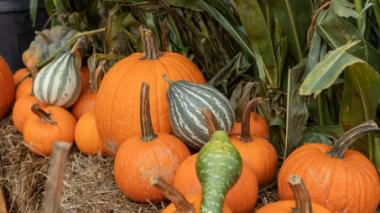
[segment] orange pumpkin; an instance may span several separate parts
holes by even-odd
[[[45,156],[50,155],[52,150],[52,146],[54,142],[59,141],[63,141],[73,143],[74,141],[74,132],[76,121],[74,117],[68,111],[63,108],[54,106],[50,106],[42,109],[36,103],[32,107],[33,115],[29,117],[24,126],[23,134],[24,140],[26,144],[34,153]]]
[[[151,108],[151,113],[154,130],[163,133],[171,133],[168,104],[166,94],[169,85],[161,77],[166,74],[172,81],[185,80],[200,83],[205,83],[205,79],[199,69],[185,57],[177,53],[171,52],[160,53],[154,41],[151,31],[142,28],[142,40],[144,45],[144,49],[143,53],[134,53],[116,63],[106,74],[100,86],[97,97],[96,112],[97,127],[102,140],[108,143],[113,143],[116,148],[124,141],[130,137],[140,133],[140,128],[136,124],[140,122],[139,113],[139,107],[140,103],[138,91],[142,82],[145,82],[151,86],[151,94],[150,98]]]
[[[12,73],[9,67],[1,55],[0,56],[0,107],[0,119],[2,119],[9,110],[14,100],[15,91],[15,87],[14,82],[12,78]]]
[[[252,135],[250,131],[250,124],[251,126],[250,118],[252,109],[262,98],[255,98],[247,103],[246,107],[243,112],[241,133],[238,135],[231,135],[230,138],[231,143],[235,145],[239,152],[243,160],[246,161],[253,170],[257,178],[259,184],[264,184],[269,182],[273,179],[277,164],[277,153],[274,147],[268,140]]]
[[[339,139],[334,147],[316,143],[314,144],[305,144],[291,153],[285,160],[280,170],[278,180],[278,187],[280,198],[286,200],[294,197],[289,186],[286,185],[287,177],[292,174],[300,176],[309,190],[311,199],[315,202],[328,208],[333,212],[352,213],[356,212],[367,213],[375,212],[379,202],[380,194],[380,188],[379,177],[375,168],[371,162],[362,153],[355,151],[347,150],[352,143],[365,133],[373,131],[380,131],[375,122],[369,121],[350,130]]]
[[[82,66],[80,71],[81,87],[81,91],[83,92],[89,89],[90,85],[90,73],[89,68],[85,65],[83,66]]]
[[[18,70],[13,74],[14,84],[17,85],[26,78],[26,76],[30,74],[27,68],[23,68]]]
[[[20,99],[21,97],[33,95],[32,94],[33,81],[32,78],[27,78],[18,85],[16,92],[16,100]]]
[[[132,200],[140,202],[147,202],[148,200],[154,202],[164,200],[164,195],[150,185],[150,177],[155,176],[161,177],[167,182],[172,183],[176,171],[185,158],[190,155],[188,148],[178,139],[171,135],[163,133],[154,134],[150,115],[149,98],[148,91],[149,85],[143,84],[141,91],[141,102],[140,110],[142,134],[131,138],[121,145],[116,154],[114,165],[114,172],[116,183],[124,194]]]
[[[263,138],[268,139],[269,137],[269,126],[264,118],[260,115],[258,113],[252,112],[249,117],[250,117],[250,133],[254,136]],[[230,130],[230,135],[236,134],[240,134],[242,130],[242,122],[236,121],[238,122],[235,122],[231,131]]]
[[[308,192],[302,180],[299,176],[290,176],[288,180],[289,185],[292,190],[293,194],[294,194],[295,200],[287,200],[271,203],[263,207],[256,211],[256,213],[332,213],[328,209],[315,203],[311,202]]]
[[[12,119],[15,127],[18,131],[22,132],[24,127],[24,125],[27,120],[33,113],[31,109],[31,108],[34,104],[38,104],[41,108],[46,106],[35,97],[33,96],[24,96],[16,101],[12,112]]]
[[[251,169],[246,162],[243,162],[243,166],[242,170],[241,175],[238,181],[230,190],[227,194],[225,200],[225,204],[231,208],[234,213],[246,213],[251,212],[255,205],[258,197],[258,185],[256,177]],[[196,167],[197,154],[194,154],[186,159],[181,165],[178,169],[174,178],[173,184],[176,189],[185,195],[192,195],[199,196],[201,193],[201,186],[196,173]]]
[[[201,202],[201,197],[199,196],[194,196],[192,195],[184,197],[179,191],[159,177],[153,177],[151,181],[151,184],[158,189],[164,194],[166,198],[173,202],[170,204],[164,209],[160,212],[162,213],[191,212],[198,213],[200,212]],[[224,203],[223,212],[224,213],[232,213],[231,209],[225,204]]]
[[[102,142],[97,131],[95,119],[95,116],[93,112],[87,112],[79,119],[76,125],[75,132],[75,141],[76,145],[81,152],[91,155],[92,154],[97,154],[106,155],[107,153],[105,147],[104,147]]]
[[[87,90],[83,92],[82,93],[73,107],[72,112],[74,116],[78,119],[83,115],[86,113],[91,111],[95,109],[96,96],[96,92],[92,92],[91,90]]]

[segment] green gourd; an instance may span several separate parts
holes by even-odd
[[[242,168],[242,161],[239,153],[234,146],[230,143],[228,135],[225,131],[219,131],[214,132],[210,140],[200,151],[197,159],[196,166],[197,175],[202,185],[202,194],[201,213],[221,213],[222,211],[225,195],[229,190],[238,180],[240,176]]]

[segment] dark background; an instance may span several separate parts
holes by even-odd
[[[43,7],[43,0],[39,0],[39,7],[38,11],[36,24],[36,28],[33,28],[33,25],[29,11],[29,0],[0,0],[0,53],[5,59],[13,72],[20,68],[24,67],[21,57],[24,50],[28,48],[30,43],[34,37],[34,31],[42,28],[45,23],[47,19],[47,15]]]

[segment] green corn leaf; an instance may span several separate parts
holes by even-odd
[[[30,9],[30,13],[33,24],[34,27],[35,25],[37,16],[38,6],[38,0],[30,0],[29,9]]]
[[[355,5],[352,3],[346,0],[331,0],[331,4],[330,5],[333,10],[334,10],[335,14],[341,17],[349,18],[351,17],[355,18],[355,19],[359,17],[359,15],[355,10]]]
[[[54,12],[56,10],[53,0],[44,0],[44,5],[47,12],[50,17]]]
[[[335,50],[328,53],[314,68],[306,77],[300,88],[300,95],[309,95],[313,94],[316,96],[324,89],[328,88],[335,82],[339,75],[343,72],[345,68],[356,63],[363,62],[364,61],[346,52],[351,48],[358,44],[361,41],[354,41],[356,42],[351,42]]]

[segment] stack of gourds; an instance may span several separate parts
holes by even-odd
[[[23,133],[25,143],[35,154],[50,155],[53,143],[58,140],[75,143],[81,152],[88,154],[114,155],[114,178],[123,193],[132,200],[140,202],[156,202],[164,200],[166,196],[174,202],[164,212],[199,212],[251,212],[257,202],[259,185],[269,184],[273,180],[277,166],[277,152],[269,141],[269,126],[258,113],[252,112],[256,105],[262,102],[261,98],[254,98],[247,103],[241,118],[237,118],[227,98],[215,88],[208,86],[202,74],[190,60],[175,52],[160,52],[154,41],[151,31],[141,27],[142,53],[135,53],[119,61],[107,72],[98,89],[98,72],[81,64],[80,42],[30,77],[27,68],[15,72],[14,81],[6,64],[0,57],[0,118],[11,107],[15,95],[17,100],[13,107],[12,118],[17,129]],[[368,122],[348,132],[332,147],[317,143],[304,145],[292,153],[284,162],[279,172],[278,183],[280,198],[284,200],[296,200],[268,205],[258,212],[290,212],[293,208],[298,212],[339,212],[374,212],[380,197],[379,177],[373,165],[365,156],[355,151],[346,151],[349,145],[364,134],[378,130],[376,123]],[[15,83],[18,87],[15,93]]]

